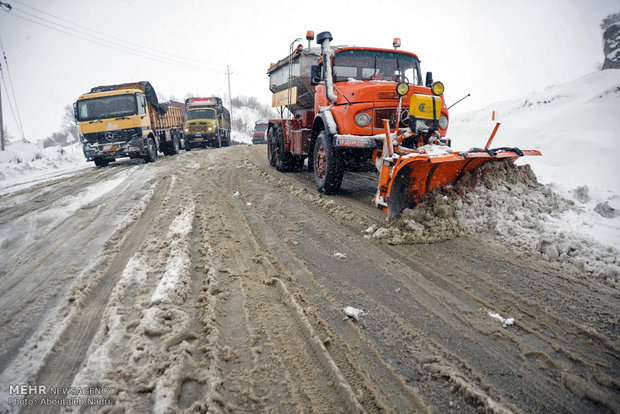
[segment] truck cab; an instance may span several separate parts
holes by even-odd
[[[135,89],[127,89],[123,90],[113,90],[86,94],[79,97],[76,106],[76,118],[79,124],[80,133],[85,157],[89,160],[93,160],[97,166],[105,165],[116,158],[125,156],[136,158],[141,155],[146,156],[149,150],[145,144],[145,137],[143,132],[148,134],[151,129],[151,122],[147,111],[146,98],[142,91]],[[157,145],[154,141],[153,145]]]
[[[93,162],[98,166],[104,166],[118,158],[126,157],[133,158],[143,158],[147,163],[155,160],[160,149],[166,156],[178,153],[182,136],[182,116],[179,108],[170,108],[166,105],[158,103],[155,92],[149,82],[137,82],[132,83],[94,87],[90,92],[80,96],[74,106],[74,114],[79,126],[80,138],[86,159]]]
[[[323,107],[330,107],[330,111],[339,129],[336,138],[336,147],[367,147],[372,148],[383,140],[381,134],[384,130],[383,119],[388,119],[391,130],[395,128],[399,96],[396,91],[396,85],[403,80],[409,85],[409,91],[403,98],[398,128],[409,128],[409,105],[412,97],[416,94],[432,96],[430,85],[423,84],[419,58],[415,54],[404,51],[374,48],[345,47],[334,50],[331,66],[333,87],[337,90],[335,102],[330,102],[326,92],[326,85],[322,59],[318,66],[319,77],[313,79],[316,84],[315,99],[315,113],[319,113]],[[441,96],[436,109],[441,113],[437,128],[439,135],[445,136],[448,124],[448,111]]]
[[[230,113],[223,105],[221,99],[216,97],[208,98],[189,98],[185,101],[186,107],[186,119],[184,127],[185,149],[189,151],[194,148],[212,146],[217,147],[230,146],[231,142],[231,136]]]
[[[268,127],[268,123],[265,121],[256,121],[255,126],[252,133],[252,144],[256,145],[257,144],[266,144],[266,135]]]

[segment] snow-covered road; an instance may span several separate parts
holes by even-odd
[[[238,412],[479,412],[612,412],[620,410],[617,375],[620,370],[618,284],[599,274],[619,267],[612,259],[594,270],[570,264],[561,266],[536,249],[522,248],[493,236],[504,228],[499,215],[491,228],[477,227],[474,232],[457,232],[436,244],[407,244],[407,223],[388,229],[382,213],[369,202],[377,187],[374,173],[347,174],[340,197],[319,196],[309,173],[283,174],[268,166],[264,146],[240,146],[179,154],[147,165],[139,161],[123,161],[102,169],[90,168],[0,197],[0,407],[14,412],[23,404],[23,412],[74,410],[96,411],[113,408],[132,412],[215,411]],[[40,385],[48,394],[15,391],[20,384]],[[75,391],[100,390],[90,401]],[[477,205],[469,203],[469,213],[452,219],[468,220]],[[50,395],[53,387],[69,387],[65,393]],[[346,316],[344,309],[356,309],[357,319]],[[532,184],[532,193],[547,191]],[[49,405],[64,396],[63,404]],[[76,407],[78,397],[88,402]]]

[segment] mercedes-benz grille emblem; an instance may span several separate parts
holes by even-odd
[[[106,132],[105,135],[105,139],[109,141],[112,141],[114,138],[114,134],[111,132]]]

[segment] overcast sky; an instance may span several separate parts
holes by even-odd
[[[8,72],[3,59],[2,109],[5,125],[12,136],[20,135],[7,99],[11,96],[9,73],[12,78],[19,116],[27,139],[37,141],[60,129],[64,106],[73,103],[79,95],[98,85],[148,80],[160,95],[182,99],[186,94],[228,97],[226,67],[230,66],[232,95],[256,96],[262,103],[272,103],[266,71],[270,64],[286,56],[291,42],[300,36],[305,47],[306,30],[331,31],[335,44],[391,48],[393,37],[402,38],[402,49],[417,53],[421,60],[423,72],[432,71],[435,79],[443,81],[446,87],[445,96],[449,105],[468,93],[473,95],[452,109],[452,116],[498,101],[522,97],[533,91],[595,71],[603,63],[601,20],[610,13],[620,11],[620,0],[456,1],[407,1],[379,0],[338,1],[182,0],[0,0],[13,6],[13,11],[0,10],[0,36],[8,62]]]

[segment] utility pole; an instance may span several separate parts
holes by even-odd
[[[2,115],[2,108],[1,87],[1,83],[3,82],[0,82],[0,149],[1,151],[5,151],[5,146],[4,125]],[[12,10],[12,6],[10,4],[1,2],[0,0],[0,8],[4,8],[7,12]],[[0,75],[2,71],[2,66],[0,61]]]
[[[228,87],[229,93],[230,113],[230,118],[231,128],[232,130],[233,110],[232,99],[230,83],[230,74],[231,74],[228,64],[227,67]]]
[[[2,115],[2,101],[1,86],[2,82],[0,82],[0,149],[1,151],[5,151],[5,144],[4,129],[4,125]],[[2,71],[2,66],[0,61],[0,75]]]

